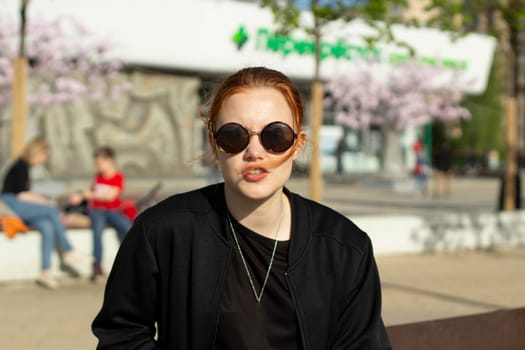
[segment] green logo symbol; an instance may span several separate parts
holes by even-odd
[[[234,42],[237,47],[238,50],[241,50],[245,43],[248,41],[249,37],[246,32],[245,27],[241,25],[238,30],[232,37],[233,42]]]

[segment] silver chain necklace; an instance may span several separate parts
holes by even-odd
[[[247,273],[252,290],[258,303],[260,303],[268,280],[273,263],[278,243],[277,237],[281,224],[283,216],[283,211],[281,207],[281,215],[275,235],[275,241],[272,254],[270,260],[269,264],[263,284],[261,288],[260,293],[257,293],[251,274],[246,261],[243,254],[234,228],[229,213],[227,217],[228,221],[230,227],[240,255],[242,261],[245,269]],[[282,201],[281,206],[282,208]]]

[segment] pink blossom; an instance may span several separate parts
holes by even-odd
[[[28,23],[26,37],[26,52],[30,65],[28,74],[30,81],[28,95],[28,102],[32,105],[38,105],[42,107],[48,107],[54,104],[70,101],[85,96],[90,98],[94,97],[98,99],[114,95],[112,86],[120,84],[118,77],[118,72],[123,65],[120,61],[108,60],[106,56],[110,53],[114,45],[106,39],[102,40],[92,36],[88,28],[71,18],[63,18],[51,21],[40,17],[32,18]],[[0,15],[0,108],[5,108],[10,101],[11,82],[13,78],[12,66],[11,62],[15,56],[19,40],[17,27],[14,22]]]
[[[375,124],[400,130],[408,126],[426,124],[434,119],[447,120],[453,120],[470,117],[469,111],[460,105],[462,94],[452,88],[435,90],[433,82],[439,74],[439,69],[416,61],[411,61],[394,67],[386,77],[373,75],[371,67],[365,66],[346,76],[342,75],[336,78],[326,80],[326,89],[328,96],[325,100],[325,106],[334,108],[336,112],[336,122],[347,127],[356,129]]]

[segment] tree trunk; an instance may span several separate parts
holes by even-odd
[[[311,136],[311,140],[313,147],[310,162],[310,199],[319,202],[322,200],[322,187],[323,187],[321,163],[320,136],[320,130],[322,123],[322,109],[323,89],[321,81],[314,81],[312,85],[312,117],[310,125]]]
[[[19,157],[24,146],[26,129],[26,117],[27,107],[26,103],[27,83],[27,62],[26,58],[20,57],[13,60],[13,68],[12,99],[11,131],[11,158],[14,159]]]
[[[507,211],[515,210],[517,206],[516,197],[520,198],[521,193],[516,194],[517,188],[515,179],[519,179],[517,159],[517,139],[518,135],[517,128],[517,110],[516,105],[518,93],[518,75],[520,71],[519,66],[519,55],[521,51],[519,36],[519,32],[516,28],[514,23],[509,22],[509,41],[510,47],[509,51],[508,74],[507,76],[508,82],[507,88],[508,90],[506,102],[506,112],[505,116],[506,120],[506,145],[505,172],[503,185],[504,189],[504,196],[503,209]],[[519,2],[510,2],[509,7],[515,10],[520,8]]]
[[[26,125],[27,103],[26,99],[27,89],[27,69],[28,65],[25,53],[25,42],[27,18],[26,17],[29,0],[21,0],[20,13],[20,26],[19,31],[20,39],[18,53],[18,57],[13,60],[12,104],[11,127],[11,158],[19,157],[25,142]]]
[[[315,63],[314,80],[312,84],[312,115],[310,125],[311,140],[313,147],[310,162],[309,172],[310,182],[310,199],[319,202],[322,200],[323,182],[322,171],[321,167],[320,132],[323,120],[323,88],[322,83],[320,80],[320,44],[321,36],[319,28],[316,23],[315,38]]]
[[[386,126],[383,131],[382,157],[381,176],[392,179],[400,179],[406,177],[406,170],[404,165],[402,153],[401,138],[402,132]]]
[[[24,57],[26,56],[25,51],[25,39],[26,35],[27,13],[27,9],[30,0],[21,0],[20,13],[20,23],[19,32],[20,38],[18,52],[18,56],[20,57]]]
[[[516,103],[516,98],[512,97],[508,97],[506,103],[506,148],[505,171],[505,176],[503,185],[504,197],[503,209],[506,211],[511,211],[516,209],[517,204],[515,199],[517,190],[515,180],[517,175],[519,177],[517,163],[517,126]],[[519,197],[522,194],[518,194]]]

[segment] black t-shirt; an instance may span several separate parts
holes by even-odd
[[[260,303],[256,301],[248,276],[236,246],[232,264],[226,280],[223,295],[220,306],[220,313],[216,340],[214,350],[234,349],[239,350],[277,349],[282,350],[295,350],[302,349],[295,308],[284,274],[288,266],[288,253],[289,241],[279,241],[270,275]],[[259,293],[266,274],[274,246],[275,241],[253,232],[232,219],[233,224],[244,257],[252,275],[257,293]]]
[[[5,177],[2,189],[2,193],[12,193],[17,194],[25,191],[29,191],[30,187],[29,166],[27,162],[22,159],[18,159],[11,167],[8,171]]]

